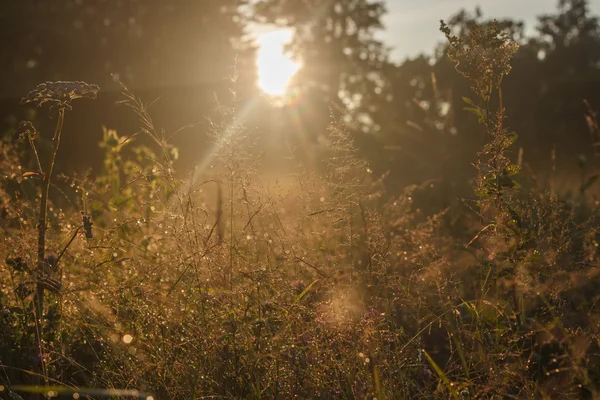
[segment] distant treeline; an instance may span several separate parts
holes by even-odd
[[[474,116],[463,111],[463,96],[470,97],[471,90],[446,57],[443,44],[431,54],[397,64],[390,60],[385,46],[374,37],[385,11],[384,2],[364,0],[317,1],[264,0],[250,6],[241,0],[166,1],[150,0],[93,1],[59,0],[48,2],[25,0],[0,4],[0,53],[5,61],[0,67],[0,113],[5,135],[27,114],[17,101],[40,82],[48,80],[83,80],[101,85],[100,97],[95,103],[79,104],[65,129],[64,150],[72,153],[72,167],[98,166],[101,158],[92,156],[101,135],[101,124],[128,135],[138,128],[135,116],[114,104],[120,99],[118,85],[110,79],[113,72],[146,102],[161,97],[152,110],[157,126],[172,131],[189,124],[197,125],[174,138],[180,149],[184,169],[201,156],[210,126],[207,119],[218,106],[234,107],[248,127],[270,135],[276,130],[316,144],[331,120],[346,114],[363,155],[370,160],[376,173],[390,172],[388,182],[392,187],[432,179],[462,181],[472,174],[472,156],[485,140]],[[560,0],[555,14],[539,16],[535,35],[526,38],[524,23],[511,20],[500,21],[521,45],[503,89],[511,129],[517,132],[524,161],[543,174],[555,163],[562,169],[577,171],[579,154],[592,159],[592,144],[596,139],[586,123],[587,101],[593,110],[600,110],[600,28],[597,17],[590,14],[587,0]],[[298,29],[290,51],[298,52],[306,65],[295,78],[293,98],[285,109],[273,109],[254,90],[253,45],[245,36],[249,22],[273,23]],[[478,9],[473,14],[462,10],[447,21],[458,35],[465,35],[473,24],[489,24]],[[232,103],[231,90],[237,90],[237,104]]]

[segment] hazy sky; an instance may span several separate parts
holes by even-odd
[[[558,0],[387,0],[388,13],[384,19],[386,31],[384,35],[385,42],[390,46],[394,47],[393,58],[399,61],[408,56],[412,57],[422,52],[431,54],[436,44],[443,40],[443,36],[439,31],[439,20],[448,18],[462,8],[472,12],[478,4],[481,8],[485,17],[494,17],[498,18],[507,17],[524,21],[529,32],[536,27],[536,15],[554,13],[557,8]],[[595,15],[600,15],[600,0],[589,0],[590,8]]]

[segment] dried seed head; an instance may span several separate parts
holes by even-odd
[[[85,232],[86,238],[91,239],[93,238],[92,226],[93,224],[91,221],[90,217],[86,215],[83,215],[82,217],[83,221],[83,225]]]
[[[57,263],[57,259],[56,255],[52,254],[51,254],[45,258],[45,260],[49,266],[53,268],[55,267]]]
[[[21,140],[29,136],[32,140],[37,134],[37,130],[33,125],[31,121],[21,121],[17,129],[13,134],[13,141]]]
[[[71,110],[71,101],[78,98],[86,98],[95,99],[99,90],[99,86],[79,81],[72,82],[70,81],[58,81],[56,82],[46,82],[40,84],[25,97],[21,99],[21,104],[32,103],[39,107],[46,103],[50,104],[52,108]]]
[[[5,261],[7,265],[13,269],[14,271],[23,272],[28,270],[28,266],[26,262],[24,261],[22,257],[16,257],[14,258],[6,257]]]
[[[24,299],[34,292],[33,291],[33,290],[28,283],[23,283],[19,284],[15,290],[15,291],[17,295],[20,299]]]

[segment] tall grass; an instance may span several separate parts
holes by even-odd
[[[345,123],[333,120],[326,136],[320,168],[310,168],[299,162],[275,181],[264,177],[254,137],[238,119],[234,101],[218,108],[211,121],[213,146],[210,157],[182,179],[173,172],[178,150],[168,143],[169,135],[155,127],[146,104],[123,85],[124,104],[131,107],[140,122],[140,133],[126,137],[106,127],[100,145],[106,159],[103,173],[72,176],[44,174],[37,156],[25,157],[40,137],[31,129],[15,135],[27,139],[31,148],[4,140],[2,147],[0,195],[2,202],[0,233],[2,237],[0,276],[0,398],[16,398],[33,393],[170,399],[233,398],[413,399],[422,398],[597,398],[600,373],[598,326],[597,207],[583,196],[571,202],[539,188],[528,193],[517,185],[519,174],[511,153],[514,136],[507,128],[501,93],[502,77],[510,72],[510,60],[517,48],[496,25],[474,28],[467,38],[457,38],[443,25],[451,45],[450,55],[473,86],[475,99],[465,99],[488,137],[477,168],[476,197],[436,213],[424,214],[418,200],[431,195],[429,185],[408,187],[398,196],[389,196],[357,152]],[[41,275],[56,284],[39,292]],[[135,143],[140,134],[151,138],[149,147]],[[44,253],[38,251],[42,230]]]

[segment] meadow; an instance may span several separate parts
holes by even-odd
[[[561,196],[525,169],[506,116],[502,88],[518,46],[498,24],[473,28],[467,37],[457,37],[442,23],[449,45],[448,56],[472,88],[473,98],[464,97],[464,107],[486,139],[477,156],[471,197],[450,199],[446,208],[432,209],[432,200],[439,196],[438,184],[427,182],[387,192],[381,179],[361,156],[344,120],[331,120],[320,150],[320,164],[307,166],[292,151],[282,155],[290,168],[266,176],[254,139],[233,109],[221,108],[211,130],[212,157],[199,168],[176,175],[178,149],[169,143],[169,134],[155,126],[147,104],[121,82],[123,102],[136,116],[148,146],[106,127],[100,145],[105,163],[101,174],[54,173],[64,123],[82,102],[92,102],[102,88],[83,82],[46,82],[24,97],[23,104],[39,106],[56,126],[54,132],[39,132],[31,122],[22,122],[11,138],[2,138],[0,168],[0,398],[15,400],[42,397],[85,398],[205,399],[595,399],[600,397],[600,331],[598,247],[598,205],[592,191],[599,175],[585,174],[573,195]],[[598,129],[594,112],[588,114],[589,129]],[[39,147],[40,136],[50,137],[52,146]]]

